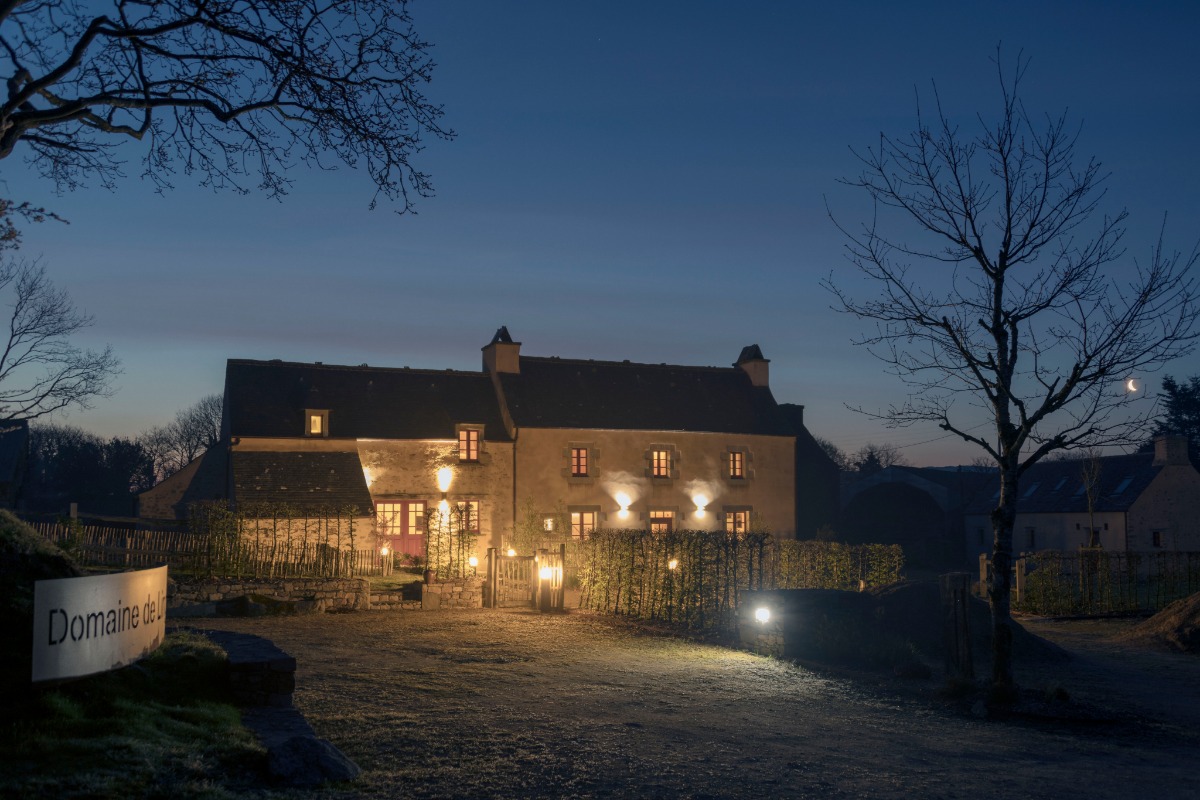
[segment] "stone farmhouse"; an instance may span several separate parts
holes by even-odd
[[[1153,451],[1086,460],[1045,462],[1034,465],[1022,476],[1013,543],[1015,553],[1048,550],[1069,551],[1088,546],[1120,551],[1200,551],[1200,474],[1189,461],[1187,437],[1169,436],[1156,438]],[[976,495],[963,510],[968,556],[977,562],[979,554],[990,552],[992,538],[990,516],[998,489]]]
[[[236,508],[280,500],[296,508],[355,507],[379,543],[416,556],[423,552],[427,517],[434,509],[452,507],[479,537],[479,548],[507,546],[522,515],[532,507],[547,527],[560,523],[578,537],[597,527],[696,528],[741,531],[760,525],[783,537],[806,536],[833,520],[837,509],[837,470],[804,427],[801,406],[777,403],[769,386],[769,363],[757,345],[744,348],[733,367],[718,368],[525,356],[503,326],[483,349],[481,371],[440,371],[230,359],[226,372],[223,445],[140,497],[140,515],[149,518],[183,518],[195,500],[220,500]]]

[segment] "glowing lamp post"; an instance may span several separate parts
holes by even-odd
[[[667,564],[669,570],[674,571],[678,569],[678,560],[673,558],[668,561],[668,566]]]

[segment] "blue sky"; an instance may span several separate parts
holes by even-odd
[[[914,464],[959,464],[978,454],[929,428],[890,430],[845,408],[846,403],[876,409],[904,399],[904,386],[851,341],[862,323],[832,311],[821,278],[849,274],[838,233],[825,215],[826,202],[846,221],[862,218],[864,200],[837,180],[857,173],[855,149],[914,126],[914,93],[936,80],[946,110],[965,125],[998,107],[992,56],[997,42],[1032,57],[1023,97],[1031,111],[1069,114],[1083,126],[1079,153],[1098,156],[1112,174],[1105,210],[1129,209],[1129,256],[1147,254],[1168,211],[1168,245],[1189,251],[1200,236],[1199,70],[1192,46],[1200,9],[1195,3],[981,3],[481,2],[420,0],[412,6],[419,32],[436,44],[437,71],[427,95],[444,104],[456,141],[430,143],[418,163],[433,176],[438,196],[419,203],[416,216],[367,209],[373,186],[359,171],[294,172],[295,187],[284,201],[203,190],[180,174],[176,189],[160,196],[137,177],[142,150],[127,148],[128,177],[112,193],[95,186],[57,197],[13,156],[0,170],[7,196],[49,206],[72,222],[28,228],[24,245],[97,321],[79,343],[112,344],[125,365],[114,397],[66,419],[105,435],[133,435],[167,419],[203,395],[221,390],[225,358],[267,358],[429,368],[478,369],[480,348],[503,323],[532,355],[728,366],[745,344],[758,343],[772,363],[772,386],[778,400],[804,404],[809,429],[851,451],[870,441],[898,443]],[[1200,357],[1170,367],[1177,377],[1200,373]]]

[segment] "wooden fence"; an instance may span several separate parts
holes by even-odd
[[[382,558],[377,550],[339,550],[324,544],[287,542],[278,546],[252,539],[234,540],[177,530],[151,530],[40,522],[30,522],[31,527],[44,537],[62,547],[82,566],[137,568],[166,564],[173,569],[200,575],[238,578],[343,577],[388,574],[391,570],[390,558]]]

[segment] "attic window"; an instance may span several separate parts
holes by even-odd
[[[1128,488],[1132,481],[1132,476],[1125,476],[1120,482],[1113,491],[1112,495],[1116,496],[1121,494]]]
[[[305,435],[311,437],[329,437],[329,411],[321,409],[306,409],[305,414]]]
[[[1057,492],[1062,489],[1067,480],[1067,477],[1061,477],[1056,484],[1052,491]]]
[[[1027,489],[1023,495],[1023,499],[1026,499],[1032,496],[1037,490],[1040,486],[1040,482],[1033,482]]]

